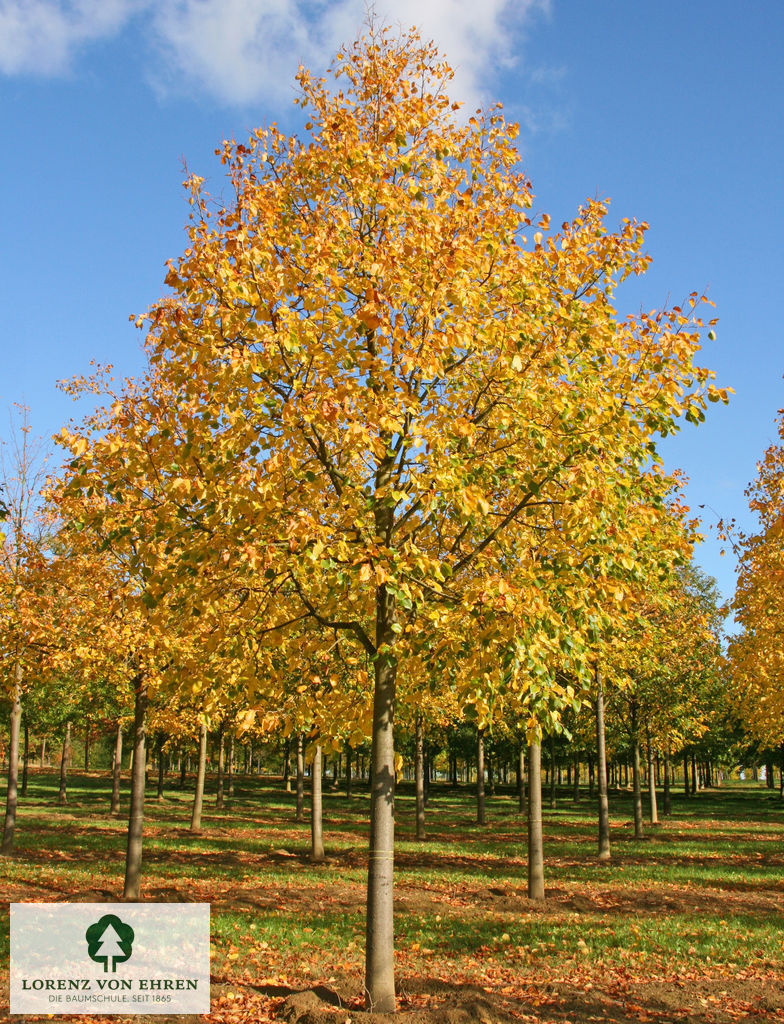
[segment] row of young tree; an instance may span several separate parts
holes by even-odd
[[[609,857],[605,716],[626,730],[637,791],[642,749],[660,754],[665,767],[702,736],[725,706],[720,671],[721,619],[714,590],[689,563],[697,528],[681,498],[681,479],[664,471],[655,442],[727,395],[695,361],[705,333],[696,292],[681,306],[622,318],[613,304],[617,284],[645,271],[644,225],[625,218],[616,232],[605,225],[606,204],[592,199],[557,230],[538,214],[514,144],[517,131],[495,107],[460,122],[446,92],[452,72],[430,43],[372,27],[368,36],[340,52],[330,70],[340,91],[299,70],[307,142],[283,135],[274,125],[219,150],[234,197],[222,206],[211,201],[199,176],[189,177],[189,246],[165,277],[170,293],[141,318],[149,364],[145,377],[116,385],[107,370],[66,385],[76,395],[98,395],[102,408],[58,437],[67,463],[48,483],[40,535],[11,520],[4,540],[2,660],[11,700],[6,837],[13,835],[22,704],[60,680],[69,697],[99,708],[133,706],[133,761],[125,897],[139,897],[147,730],[166,733],[230,720],[233,729],[308,735],[313,753],[370,746],[370,826],[365,987],[369,1008],[394,1010],[393,927],[394,791],[402,760],[396,726],[414,742],[420,817],[426,736],[461,721],[471,723],[481,737],[510,734],[527,757],[530,896],[544,898],[541,797],[541,738],[570,735],[595,752],[601,857]]]
[[[728,652],[730,661],[737,712],[748,732],[765,752],[768,785],[772,784],[773,764],[777,761],[784,767],[784,691],[781,682],[784,672],[784,613],[781,596],[784,579],[784,410],[780,410],[777,428],[779,441],[770,445],[759,462],[757,476],[747,490],[750,510],[757,516],[759,527],[758,532],[736,535],[732,524],[727,524],[725,534],[733,544],[739,565],[737,586],[732,606],[738,631],[731,639]]]

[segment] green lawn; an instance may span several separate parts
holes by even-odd
[[[447,988],[483,992],[488,1020],[588,1020],[599,1005],[599,1019],[724,1020],[708,991],[725,992],[721,1005],[746,1007],[747,1019],[784,1019],[766,980],[784,977],[784,806],[776,794],[754,783],[736,783],[689,798],[675,793],[671,817],[634,841],[630,793],[610,793],[614,859],[605,866],[595,861],[594,806],[586,797],[576,806],[564,790],[557,810],[544,810],[548,897],[544,906],[531,905],[526,897],[525,827],[511,790],[488,799],[488,826],[475,825],[472,792],[434,786],[427,810],[428,840],[414,840],[413,792],[404,783],[398,794],[396,935],[402,1010],[422,1012]],[[191,793],[179,791],[173,777],[163,803],[148,795],[143,895],[150,900],[202,900],[212,903],[213,1021],[264,1020],[279,1011],[285,994],[319,984],[343,989],[354,1016],[362,982],[367,794],[324,791],[327,864],[316,868],[308,862],[309,824],[294,822],[294,796],[283,791],[279,780],[240,778],[227,809],[218,813],[207,795],[201,835],[189,833]],[[58,808],[56,775],[33,772],[27,796],[20,801],[16,854],[0,863],[4,900],[115,899],[122,893],[125,820],[108,817],[108,775],[71,773],[67,807]],[[680,986],[689,1019],[653,990],[667,980]],[[0,956],[7,966],[7,901]]]

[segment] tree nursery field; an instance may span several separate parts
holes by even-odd
[[[433,783],[428,804],[428,839],[416,840],[414,792],[404,783],[399,790],[395,916],[398,1019],[417,1023],[607,1021],[721,1022],[784,1019],[784,808],[777,793],[760,784],[731,782],[689,798],[673,792],[671,816],[635,840],[631,793],[610,791],[613,856],[608,863],[597,862],[595,807],[585,791],[576,805],[571,790],[559,789],[556,809],[543,811],[547,894],[543,904],[527,900],[524,825],[513,789],[500,787],[488,802],[486,826],[476,825],[475,795],[466,788]],[[169,777],[163,801],[149,800],[143,893],[145,900],[211,902],[212,1012],[208,1017],[170,1018],[222,1022],[301,1020],[317,1024],[387,1018],[363,1012],[367,787],[324,791],[325,862],[312,865],[309,825],[295,822],[295,795],[284,792],[280,778],[237,776],[233,796],[219,812],[209,795],[199,835],[189,832],[191,792],[179,791],[179,778]],[[66,806],[56,807],[58,778],[47,772],[33,774],[21,814],[16,857],[3,863],[2,895],[6,901],[99,901],[116,899],[123,888],[125,823],[110,816],[107,772],[72,773]],[[68,1017],[72,1020],[124,1022],[124,1017]],[[166,1021],[169,1017],[136,1017],[129,1021]]]

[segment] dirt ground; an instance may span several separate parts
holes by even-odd
[[[276,1015],[289,1024],[518,1024],[604,1022],[611,1024],[634,1024],[638,1022],[661,1022],[665,1024],[728,1024],[739,1021],[784,1021],[784,979],[778,985],[763,977],[715,977],[698,980],[674,976],[642,982],[606,974],[604,982],[577,980],[494,988],[448,982],[427,977],[402,979],[398,1012],[394,1015],[368,1013],[357,1007],[356,988],[338,982],[286,995]]]

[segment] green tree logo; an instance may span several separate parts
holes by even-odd
[[[114,914],[106,914],[88,928],[85,934],[88,945],[88,953],[91,959],[98,963],[103,963],[105,972],[116,970],[116,964],[126,961],[131,957],[134,935],[133,929]]]

